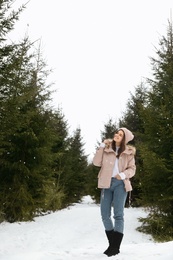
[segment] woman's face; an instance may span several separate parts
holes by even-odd
[[[120,130],[114,134],[114,138],[113,139],[116,143],[117,146],[121,146],[120,145],[122,141],[124,136],[124,132],[121,130]]]

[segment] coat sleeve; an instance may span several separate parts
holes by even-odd
[[[103,147],[99,147],[96,151],[96,152],[93,159],[93,165],[100,167],[102,166],[102,161],[104,149]]]

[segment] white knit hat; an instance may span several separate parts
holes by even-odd
[[[126,128],[124,127],[120,128],[117,130],[122,130],[124,132],[125,136],[125,143],[126,145],[129,141],[133,140],[134,136],[132,132]]]

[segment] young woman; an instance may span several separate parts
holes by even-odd
[[[134,136],[131,131],[126,128],[122,127],[114,134],[113,140],[109,139],[104,140],[104,141],[97,150],[92,161],[95,166],[101,167],[98,176],[98,186],[101,190],[100,207],[102,220],[107,238],[108,238],[109,246],[104,253],[109,257],[118,254],[120,251],[120,245],[122,241],[123,237],[124,225],[124,208],[127,196],[128,191],[132,191],[132,187],[129,179],[135,175],[136,168],[135,163],[135,147],[126,144],[134,138]],[[111,212],[113,206],[113,212],[114,224],[111,218]]]

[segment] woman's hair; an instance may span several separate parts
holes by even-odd
[[[118,149],[118,153],[116,157],[119,158],[120,154],[125,150],[125,134],[123,130],[120,131],[123,131],[124,135],[120,145],[120,148]],[[116,150],[116,143],[113,139],[112,144],[112,148],[115,152]],[[115,135],[119,130],[118,130],[113,134]]]

